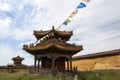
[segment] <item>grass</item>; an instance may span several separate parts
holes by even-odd
[[[10,73],[12,74],[8,73],[2,73],[4,74],[0,75],[0,80],[61,80],[59,78],[57,79],[51,76],[43,77],[41,77],[37,75],[30,75],[26,73]]]
[[[81,80],[120,80],[120,71],[106,70],[104,71],[93,71],[79,72],[78,74],[78,78]]]
[[[23,70],[12,73],[8,73],[7,70],[0,70],[0,80],[74,80],[70,78],[65,78],[61,76],[56,76],[54,77],[50,75],[45,77],[46,76],[42,77],[44,76],[40,76],[36,74],[30,74],[29,75],[28,70]],[[120,80],[120,71],[104,70],[106,71],[92,71],[78,72],[78,80]]]
[[[40,76],[37,74],[30,74],[29,75],[28,70],[23,70],[11,73],[8,73],[7,70],[0,70],[0,80],[64,80],[64,79],[64,77],[57,76],[53,77],[52,75],[46,76]],[[70,79],[65,79],[65,80],[69,80]]]

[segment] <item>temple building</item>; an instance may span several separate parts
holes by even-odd
[[[23,64],[22,65],[22,61],[25,59],[19,56],[16,57],[13,57],[12,59],[14,63],[13,63],[15,66],[15,68],[28,68],[28,66],[27,66]]]
[[[19,56],[16,57],[12,58],[13,61],[15,65],[22,65],[22,61],[25,59]]]
[[[30,54],[34,56],[34,66],[35,70],[38,70],[39,72],[43,70],[48,70],[52,72],[65,72],[69,71],[68,72],[72,71],[73,67],[72,66],[72,56],[77,53],[81,51],[82,49],[83,51],[82,45],[77,46],[74,44],[67,43],[67,42],[71,37],[73,34],[73,32],[71,31],[59,31],[54,29],[54,27],[50,30],[44,31],[40,30],[42,31],[34,31],[34,35],[36,38],[38,42],[40,39],[40,43],[35,44],[37,45],[32,44],[28,45],[23,45],[23,50],[24,50]],[[67,63],[67,65],[64,64]]]

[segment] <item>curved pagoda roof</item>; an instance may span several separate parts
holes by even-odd
[[[36,46],[32,46],[28,47],[27,45],[24,45],[23,49],[28,52],[32,54],[37,53],[38,51],[39,55],[41,51],[41,53],[46,52],[48,52],[56,50],[59,54],[59,51],[70,52],[67,54],[71,53],[74,54],[84,49],[82,47],[81,45],[79,46],[74,45],[76,44],[71,44],[56,40],[57,39],[50,39],[46,41],[38,44]]]
[[[63,40],[68,41],[73,34],[73,32],[71,31],[59,31],[54,29],[54,26],[51,30],[41,31],[43,30],[38,31],[34,31],[34,34],[37,39],[38,40],[47,35],[50,33],[52,33],[54,36],[54,38],[61,38]]]
[[[23,60],[25,59],[19,56],[16,57],[13,57],[12,60]]]

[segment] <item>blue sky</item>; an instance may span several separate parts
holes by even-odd
[[[11,59],[12,58],[18,55],[25,58],[23,62],[24,64],[31,65],[33,64],[33,56],[22,50],[22,44],[31,42],[36,41],[35,37],[33,35],[33,31],[36,30],[47,30],[51,29],[53,25],[57,27],[65,20],[81,1],[82,0],[63,0],[65,1],[59,0],[0,0],[0,65],[6,65],[9,63],[13,63]],[[70,23],[66,26],[62,25],[61,30],[65,30],[69,31],[73,30],[74,35],[71,38],[69,42],[71,43],[75,43],[78,45],[83,45],[84,50],[77,54],[78,55],[83,55],[85,54],[98,52],[105,51],[109,50],[120,49],[120,4],[119,6],[120,1],[118,0],[91,0],[87,5],[87,7],[83,9],[80,9],[78,13],[72,19]]]

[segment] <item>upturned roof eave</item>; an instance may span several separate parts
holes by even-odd
[[[32,51],[45,50],[49,49],[53,47],[54,47],[54,49],[62,50],[69,51],[73,51],[78,52],[82,50],[83,50],[82,46],[64,46],[57,44],[49,43],[51,44],[49,44],[45,46],[39,45],[29,48],[23,48],[23,49],[28,51]]]
[[[33,35],[35,35],[37,39],[37,37],[38,35],[40,39],[41,38],[46,35],[50,33],[51,31],[52,33],[53,30],[50,30],[46,31],[34,31]],[[71,31],[58,31],[54,30],[56,33],[62,36],[72,36],[73,34],[73,32]]]

